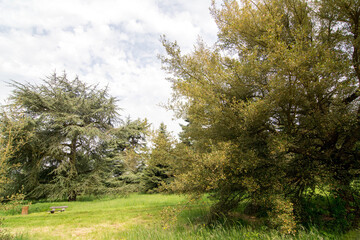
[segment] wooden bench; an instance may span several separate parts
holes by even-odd
[[[51,209],[50,212],[51,213],[55,213],[55,211],[60,211],[61,212],[65,211],[66,208],[68,208],[68,206],[54,206],[49,208]]]

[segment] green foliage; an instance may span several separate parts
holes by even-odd
[[[18,115],[14,115],[16,114],[10,111],[8,115],[4,112],[2,112],[2,117],[0,123],[0,211],[8,211],[9,209],[13,209],[22,204],[25,195],[20,192],[9,194],[9,186],[11,186],[13,180],[11,177],[11,173],[16,169],[15,165],[11,164],[10,160],[14,155],[16,151],[26,142],[27,138],[31,133],[24,134],[23,136],[21,130],[26,124],[26,119],[23,114]],[[2,228],[4,218],[0,217],[0,239],[8,240],[13,239],[13,236],[6,230]],[[16,116],[18,121],[11,122],[7,120],[10,118],[14,118]],[[16,141],[16,145],[14,145],[14,141]]]
[[[142,192],[149,193],[160,192],[164,190],[162,187],[165,185],[169,184],[169,180],[171,179],[169,176],[167,169],[168,167],[159,164],[155,166],[149,166],[144,170],[141,178]]]
[[[172,180],[174,176],[176,165],[175,145],[176,143],[175,141],[167,130],[165,124],[161,123],[160,127],[155,133],[152,141],[153,147],[145,169],[144,169],[141,181],[142,187],[142,191],[148,193],[159,192],[164,191],[166,187]]]
[[[348,214],[346,208],[346,204],[344,200],[340,198],[330,194],[320,194],[318,193],[306,198],[305,197],[299,200],[298,209],[295,209],[295,211],[302,211],[297,215],[301,216],[301,220],[302,224],[306,227],[312,226],[317,228],[317,229],[335,233],[343,233],[347,231],[353,227],[352,225],[354,221],[355,214]]]
[[[133,121],[129,118],[122,122],[118,117],[116,99],[108,95],[108,88],[100,89],[96,86],[90,86],[76,78],[69,81],[64,73],[61,77],[54,74],[45,80],[42,85],[24,84],[13,82],[14,88],[11,105],[7,108],[24,116],[27,120],[20,132],[25,136],[33,133],[21,147],[16,149],[9,161],[17,168],[12,177],[13,183],[9,189],[13,192],[24,186],[28,197],[37,199],[42,198],[76,200],[77,196],[87,194],[104,194],[108,192],[122,192],[139,191],[139,180],[128,182],[125,175],[135,175],[138,180],[147,158],[146,137],[149,125],[146,120],[137,120]],[[9,126],[14,122],[18,121],[19,117],[15,116],[11,119],[3,119]],[[14,145],[20,145],[21,139],[14,141]],[[124,186],[132,183],[131,187]]]
[[[19,164],[19,170],[16,175],[17,183],[25,186],[25,191],[33,197],[43,197],[58,198],[65,197],[71,200],[76,200],[77,195],[92,192],[100,185],[107,165],[104,161],[99,148],[102,142],[107,140],[107,133],[117,121],[116,101],[113,97],[109,97],[106,88],[100,90],[95,86],[89,86],[77,78],[69,81],[65,73],[61,77],[54,74],[45,80],[42,85],[23,84],[13,81],[14,92],[11,98],[12,102],[11,108],[31,119],[28,126],[34,133],[32,137],[28,139],[25,145],[17,151],[11,161],[15,164]],[[24,128],[24,133],[28,130]]]
[[[273,205],[273,207],[271,211],[270,210],[269,219],[271,224],[273,228],[278,228],[281,233],[288,234],[293,234],[295,233],[296,223],[294,214],[293,209],[293,205],[290,201],[278,196],[277,196],[271,201]]]
[[[276,219],[276,226],[292,233],[295,228],[295,213],[301,214],[299,201],[308,191],[323,186],[330,186],[331,192],[345,203],[343,211],[347,219],[357,219],[351,216],[358,212],[359,206],[351,184],[358,176],[360,168],[358,147],[360,127],[359,120],[360,44],[360,19],[359,0],[329,0],[308,1],[300,0],[269,0],[247,1],[225,0],[219,9],[213,1],[211,11],[219,29],[217,44],[209,48],[200,40],[192,53],[183,55],[178,45],[163,38],[163,43],[168,55],[162,57],[164,68],[172,75],[173,99],[169,106],[180,117],[187,119],[189,124],[185,127],[182,136],[193,149],[194,154],[187,159],[188,170],[178,176],[173,188],[183,192],[201,193],[209,192],[218,200],[213,209],[217,215],[230,211],[244,198],[249,198],[251,204],[260,205],[260,209],[276,208],[270,215]]]
[[[149,150],[147,146],[147,137],[149,133],[149,125],[146,120],[139,120],[132,121],[128,118],[123,125],[117,128],[112,129],[110,132],[111,139],[105,143],[103,147],[106,153],[106,156],[109,160],[111,172],[109,177],[105,183],[107,193],[115,192],[125,194],[135,192],[139,192],[141,189],[141,184],[142,172],[144,171],[146,163],[149,157]]]

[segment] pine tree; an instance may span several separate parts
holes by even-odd
[[[31,182],[36,189],[34,193],[38,192],[39,196],[48,196],[56,198],[65,197],[70,201],[75,200],[78,194],[96,191],[101,184],[104,167],[103,159],[98,150],[100,143],[106,141],[108,132],[114,125],[117,120],[116,103],[115,98],[109,96],[107,88],[99,90],[97,86],[90,86],[76,78],[69,81],[66,74],[59,76],[55,74],[44,80],[42,85],[35,85],[28,83],[24,84],[13,82],[14,91],[11,98],[13,108],[33,119],[35,135],[30,143],[25,148],[27,155],[23,156],[21,165],[28,170],[27,178],[33,177],[35,181]],[[39,144],[34,147],[34,143]]]
[[[161,187],[170,183],[173,178],[174,170],[174,163],[175,159],[174,150],[175,141],[173,140],[164,123],[161,123],[158,130],[155,133],[153,141],[153,146],[147,166],[143,173],[142,179],[143,191],[146,192],[157,192],[162,191]]]

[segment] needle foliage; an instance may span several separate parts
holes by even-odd
[[[27,117],[29,122],[28,127],[35,133],[20,150],[15,153],[12,159],[13,164],[19,164],[18,170],[15,174],[17,185],[24,185],[27,193],[36,197],[67,198],[71,200],[76,200],[77,195],[86,192],[94,192],[98,190],[108,165],[105,161],[102,145],[108,138],[108,131],[113,128],[118,118],[115,98],[109,96],[107,88],[101,89],[96,86],[91,86],[81,81],[77,77],[73,80],[69,80],[65,73],[60,76],[54,74],[43,81],[42,85],[35,85],[28,83],[24,84],[13,82],[14,91],[11,97],[11,107]]]

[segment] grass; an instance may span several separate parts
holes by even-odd
[[[169,195],[165,196],[161,195],[133,195],[126,198],[111,198],[89,201],[72,202],[38,203],[30,205],[29,210],[29,215],[23,216],[19,214],[6,216],[4,227],[14,234],[27,234],[30,239],[102,239],[98,236],[106,232],[108,234],[117,233],[127,229],[134,225],[147,225],[159,219],[161,211],[165,206],[173,206],[186,201],[184,197],[173,195]],[[65,205],[68,206],[67,211],[53,214],[47,213],[52,205],[61,206]]]
[[[155,194],[151,195],[134,194],[127,197],[119,198],[109,197],[98,199],[91,198],[81,199],[77,202],[43,202],[30,205],[29,210],[29,215],[21,215],[19,210],[0,214],[6,217],[4,227],[19,239],[27,240],[32,239],[132,239],[234,239],[353,239],[360,238],[360,233],[356,231],[351,232],[343,236],[324,233],[313,229],[309,231],[301,231],[295,236],[285,236],[274,230],[269,230],[264,227],[255,229],[249,226],[234,225],[228,226],[219,224],[212,227],[206,227],[203,220],[208,210],[208,200],[190,204],[184,196]],[[49,206],[60,206],[64,205],[69,206],[65,212],[49,214]]]

